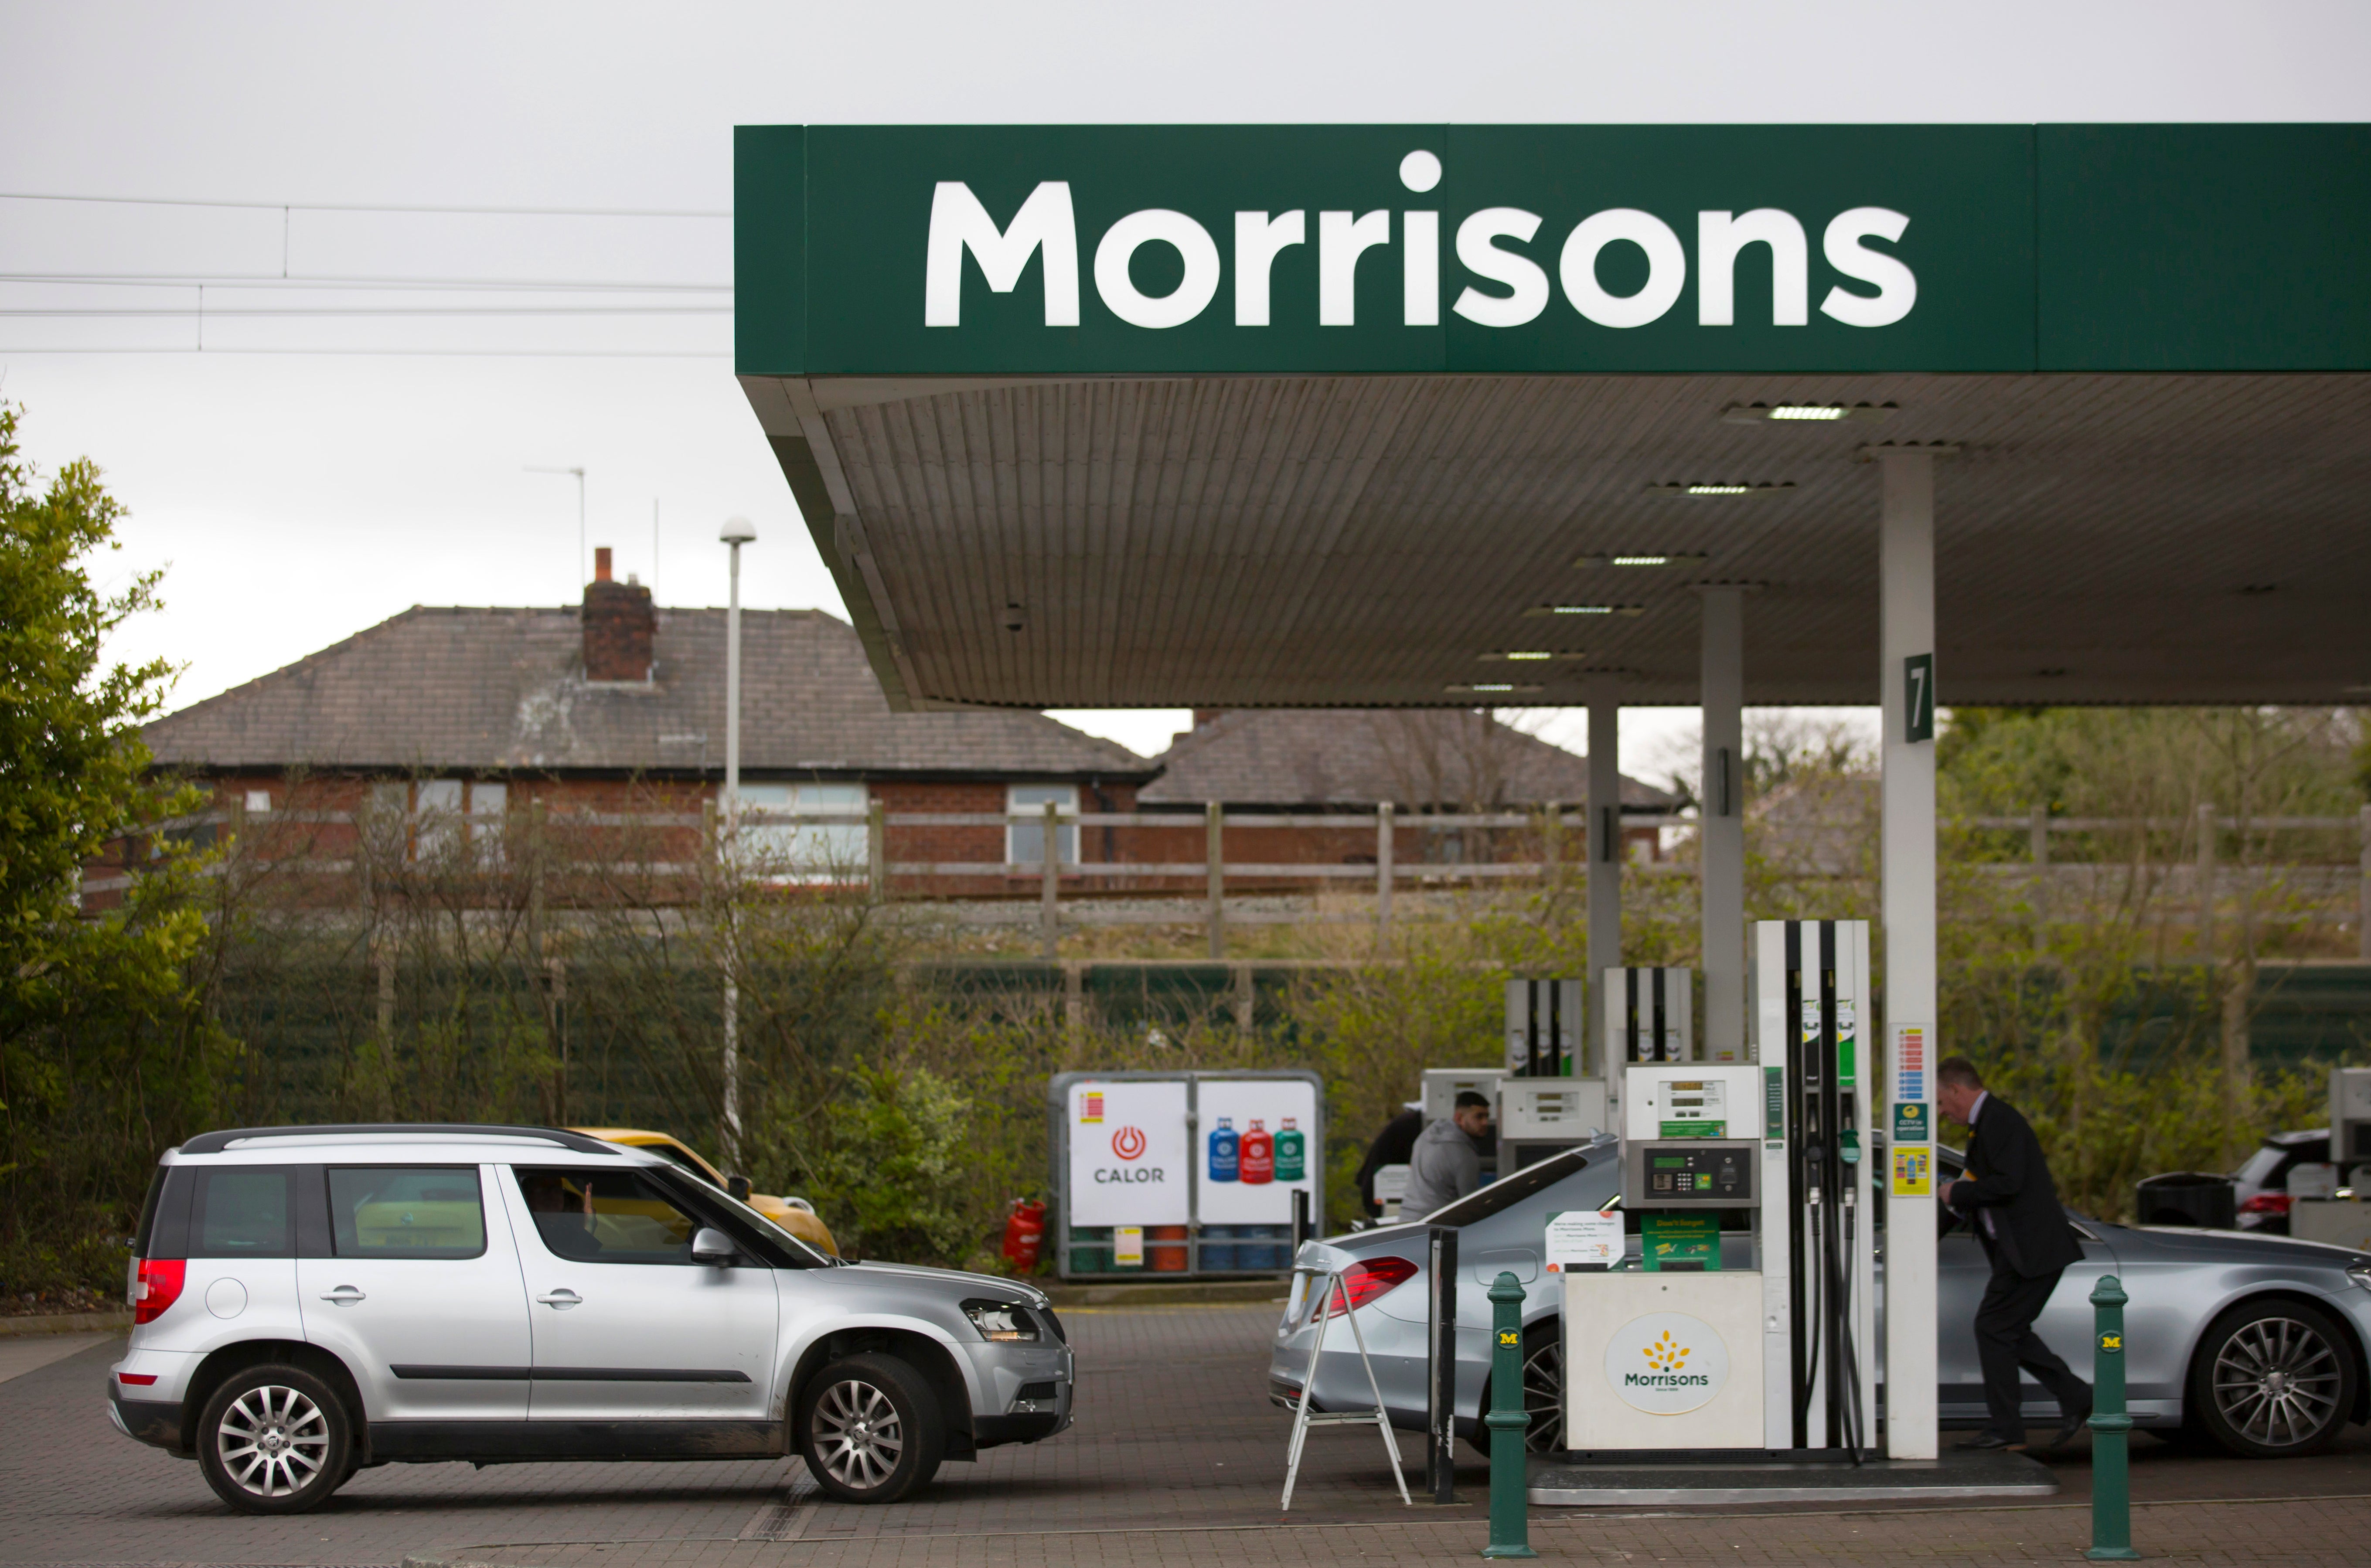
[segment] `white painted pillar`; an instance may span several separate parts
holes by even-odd
[[[1879,454],[1882,481],[1879,629],[1882,739],[1881,905],[1885,940],[1885,1066],[1891,1099],[1870,1108],[1872,1124],[1891,1136],[1895,1104],[1919,1103],[1918,1122],[1931,1136],[1937,1015],[1936,760],[1931,733],[1933,693],[1916,688],[1932,678],[1935,640],[1934,455],[1924,453]],[[1871,1175],[1888,1182],[1886,1254],[1888,1452],[1894,1458],[1932,1458],[1938,1453],[1937,1349],[1935,1206],[1930,1185],[1921,1196],[1890,1167],[1903,1155],[1934,1146],[1890,1142],[1889,1169]],[[1915,705],[1923,700],[1930,738],[1911,739]]]
[[[1623,964],[1620,882],[1624,851],[1621,834],[1619,751],[1619,686],[1612,677],[1596,677],[1588,684],[1588,824],[1587,882],[1588,909],[1587,1041],[1604,1038],[1605,970]],[[1619,1064],[1606,1063],[1609,1079],[1619,1078]]]
[[[1714,587],[1702,590],[1701,689],[1703,744],[1700,819],[1700,913],[1705,1004],[1700,1055],[1706,1062],[1747,1062],[1741,710],[1743,691],[1742,587]]]

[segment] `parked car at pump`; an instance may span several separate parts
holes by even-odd
[[[2108,1224],[2069,1212],[2084,1258],[2067,1270],[2035,1329],[2088,1379],[2089,1293],[2102,1273],[2117,1274],[2132,1301],[2125,1310],[2129,1407],[2137,1427],[2167,1433],[2192,1432],[2243,1458],[2308,1455],[2330,1445],[2348,1423],[2371,1421],[2371,1256],[2321,1244],[2231,1232]],[[1489,1305],[1482,1293],[1505,1270],[1524,1285],[1523,1406],[1534,1451],[1562,1450],[1562,1276],[1542,1270],[1544,1228],[1553,1212],[1607,1206],[1621,1192],[1618,1140],[1603,1136],[1500,1180],[1417,1222],[1350,1233],[1305,1243],[1296,1262],[1306,1269],[1340,1270],[1394,1425],[1422,1431],[1426,1413],[1427,1222],[1460,1228],[1455,1378],[1457,1430],[1479,1445],[1490,1368]],[[1973,1429],[1986,1419],[1972,1318],[1990,1273],[1978,1243],[1963,1225],[1937,1244],[1941,1424]],[[1318,1303],[1310,1274],[1299,1275],[1274,1335],[1269,1386],[1272,1401],[1291,1405],[1309,1379]],[[1313,1410],[1351,1409],[1373,1403],[1350,1334],[1331,1325],[1315,1378]],[[2030,1380],[2025,1384],[2027,1419],[2044,1426],[2055,1419],[2056,1404]],[[1724,1267],[1751,1268],[1751,1235],[1722,1236]],[[1937,1146],[1937,1186],[1964,1169],[1960,1151]]]
[[[804,1198],[749,1193],[747,1178],[725,1176],[687,1145],[669,1135],[641,1129],[605,1127],[580,1127],[570,1129],[609,1143],[653,1151],[716,1189],[726,1192],[754,1208],[785,1230],[837,1257],[839,1252],[829,1228]]]
[[[246,1513],[296,1513],[318,1506],[358,1470],[393,1462],[744,1458],[801,1454],[821,1489],[849,1502],[896,1502],[928,1482],[943,1460],[1057,1435],[1070,1424],[1075,1365],[1061,1325],[1042,1291],[1008,1279],[833,1258],[659,1153],[555,1129],[461,1124],[244,1128],[194,1136],[161,1159],[139,1220],[128,1285],[135,1320],[126,1355],[109,1371],[110,1414],[120,1432],[197,1462],[218,1497]]]
[[[2329,1161],[2331,1153],[2330,1133],[2326,1127],[2269,1134],[2233,1175],[2238,1226],[2242,1229],[2260,1230],[2266,1234],[2287,1235],[2293,1194],[2287,1190],[2290,1173],[2298,1165]]]

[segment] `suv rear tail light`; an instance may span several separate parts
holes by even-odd
[[[1415,1275],[1417,1265],[1412,1261],[1391,1255],[1356,1263],[1342,1272],[1342,1292],[1327,1292],[1328,1317],[1343,1316],[1342,1296],[1347,1295],[1351,1311],[1360,1309]]]
[[[2238,1213],[2273,1216],[2285,1216],[2290,1213],[2294,1196],[2286,1192],[2267,1192],[2260,1193],[2242,1203],[2238,1208]]]
[[[162,1315],[178,1298],[183,1289],[186,1277],[186,1262],[182,1260],[156,1260],[142,1259],[137,1261],[137,1269],[130,1292],[135,1324],[147,1324]]]

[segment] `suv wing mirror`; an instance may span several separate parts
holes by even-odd
[[[694,1262],[721,1266],[728,1264],[738,1255],[739,1250],[734,1242],[723,1232],[712,1228],[702,1227],[696,1232],[691,1242],[690,1254]]]

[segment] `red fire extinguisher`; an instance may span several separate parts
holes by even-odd
[[[1043,1203],[1015,1198],[1012,1204],[1004,1232],[1001,1251],[1002,1256],[1012,1262],[1024,1273],[1035,1271],[1042,1248],[1046,1206]]]

